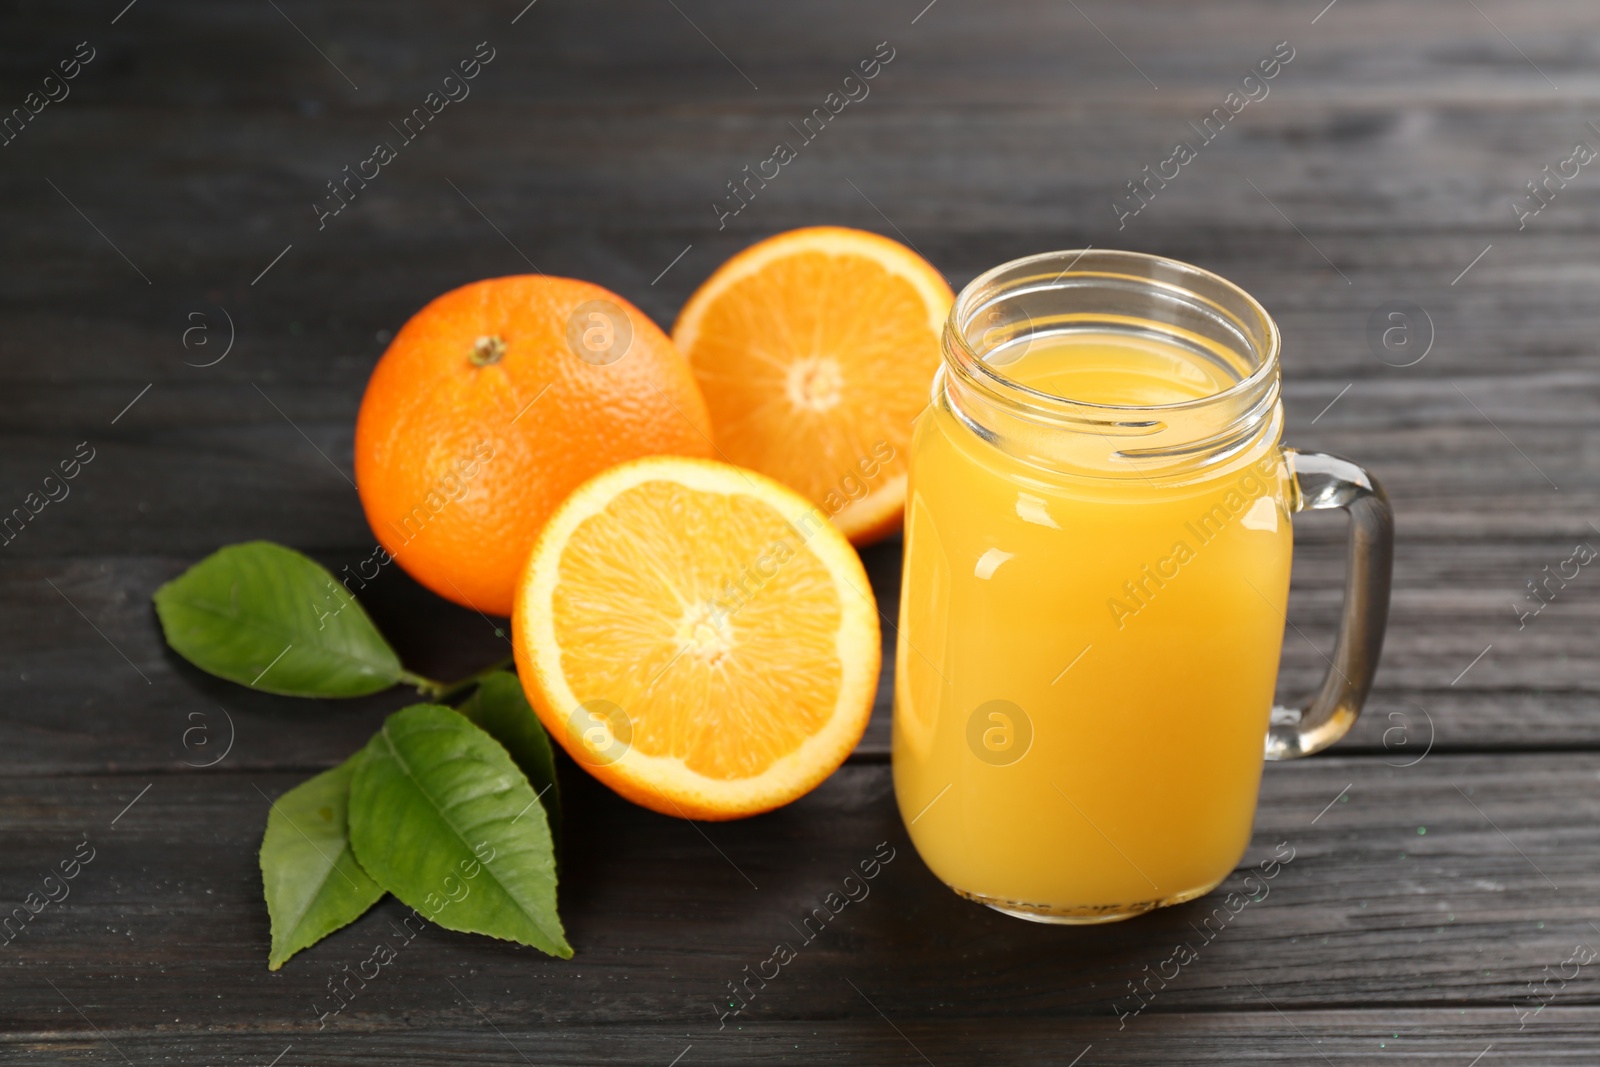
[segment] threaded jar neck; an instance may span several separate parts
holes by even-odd
[[[1109,478],[1128,477],[1182,482],[1207,476],[1268,437],[1275,444],[1282,430],[1279,363],[1280,337],[1275,323],[1257,301],[1231,282],[1190,264],[1139,253],[1087,250],[1045,253],[1009,262],[977,276],[956,298],[943,333],[943,365],[934,385],[934,403],[945,407],[976,435],[1029,464],[1061,473]],[[1208,395],[1169,404],[1125,405],[1094,403],[1041,391],[1009,376],[1006,369],[1035,345],[1084,333],[1114,334],[1177,346],[1205,365],[1210,376],[1229,384]]]

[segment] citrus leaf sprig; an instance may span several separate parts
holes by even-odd
[[[339,765],[290,790],[273,803],[260,853],[264,895],[272,922],[268,969],[277,970],[291,956],[359,918],[387,891],[439,926],[523,943],[565,959],[572,955],[557,912],[554,840],[560,801],[552,746],[515,676],[494,665],[457,682],[443,683],[409,672],[354,597],[315,561],[280,545],[259,541],[224,547],[157,590],[153,598],[167,641],[180,655],[207,672],[258,690],[291,696],[348,697],[372,694],[405,682],[438,701],[466,695],[458,710],[433,703],[414,705],[391,714],[366,747]]]
[[[363,915],[385,892],[357,861],[349,843],[347,814],[349,786],[359,754],[287,792],[273,804],[260,852],[264,892],[271,921],[270,969],[277,970],[289,957]]]
[[[532,787],[501,745],[452,709],[422,703],[392,714],[364,750],[350,787],[351,842],[364,867],[401,901],[443,927],[516,941],[567,959],[572,955],[556,913],[556,870],[549,829]]]
[[[552,743],[542,724],[529,705],[517,676],[504,671],[492,671],[484,676],[470,697],[456,707],[458,711],[504,746],[533,788],[547,816],[553,837],[560,844],[561,801]]]
[[[379,692],[402,681],[427,682],[403,670],[398,657],[354,598],[326,569],[293,550],[263,540],[224,547],[155,591],[154,602],[169,646],[202,670],[249,687],[282,695],[317,697],[353,697]]]

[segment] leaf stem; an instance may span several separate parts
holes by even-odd
[[[441,692],[445,687],[444,683],[402,669],[399,673],[399,680],[404,683],[415,687],[419,694],[431,696]]]
[[[441,682],[407,671],[401,671],[401,680],[415,687],[420,695],[427,696],[439,703],[446,703],[451,699],[476,685],[490,674],[504,670],[513,665],[514,657],[508,656],[471,675],[449,682]]]

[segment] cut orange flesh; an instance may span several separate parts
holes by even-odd
[[[802,796],[834,771],[858,742],[870,715],[881,661],[877,609],[864,571],[852,547],[817,508],[769,478],[721,463],[678,457],[653,457],[616,466],[580,486],[553,514],[533,549],[512,612],[517,667],[531,703],[549,732],[584,767],[623,796],[655,811],[687,818],[731,819],[767,811]]]
[[[906,456],[913,420],[926,404],[940,357],[940,335],[954,295],[942,276],[913,250],[873,233],[837,227],[816,227],[786,232],[749,248],[720,267],[689,300],[674,326],[673,339],[691,364],[711,414],[715,441],[720,457],[778,479],[821,507],[851,540],[862,545],[898,530],[904,508]]]

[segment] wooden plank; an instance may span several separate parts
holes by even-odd
[[[17,775],[110,769],[173,770],[209,761],[231,731],[237,736],[230,767],[329,767],[360,744],[387,712],[417,698],[400,689],[372,698],[325,705],[253,693],[195,670],[165,649],[147,597],[192,560],[162,556],[18,559],[0,575],[0,601],[13,607],[0,617],[0,768]],[[1554,537],[1534,542],[1402,543],[1389,634],[1378,684],[1365,716],[1344,746],[1403,763],[1431,741],[1443,750],[1594,746],[1600,739],[1593,711],[1600,689],[1589,652],[1600,601],[1580,576],[1536,615],[1520,622],[1512,606],[1524,594],[1524,581],[1567,558],[1571,547]],[[430,677],[460,678],[507,654],[502,620],[488,620],[442,601],[392,569],[363,592],[363,601],[410,666]],[[1326,669],[1342,595],[1343,533],[1337,521],[1316,523],[1298,546],[1278,700],[1291,703],[1313,689]],[[899,547],[892,541],[867,551],[869,569],[885,620],[885,665],[874,716],[859,753],[867,759],[887,756],[895,622],[898,612]],[[322,557],[335,571],[366,556],[362,549]],[[184,747],[185,731],[196,724],[209,728]],[[202,753],[200,738],[217,739]]]
[[[797,940],[793,925],[883,841],[897,851],[863,898],[799,948],[799,958],[735,1019],[753,1033],[780,1021],[875,1018],[842,981],[855,980],[882,1012],[903,1025],[963,1018],[978,1028],[1071,1017],[1097,1022],[1109,1037],[1133,1004],[1127,987],[1189,940],[1199,953],[1127,1026],[1134,1030],[1169,1012],[1242,1011],[1271,1016],[1258,989],[1283,1011],[1479,1008],[1498,1016],[1510,1039],[1546,966],[1559,973],[1575,944],[1600,944],[1589,918],[1600,877],[1586,858],[1600,846],[1600,754],[1434,755],[1407,769],[1386,767],[1376,758],[1325,758],[1268,768],[1253,846],[1225,891],[1285,841],[1293,853],[1261,900],[1197,933],[1219,896],[1105,928],[1046,927],[1010,919],[959,899],[926,872],[905,839],[885,765],[849,766],[799,803],[761,819],[696,827],[641,811],[579,773],[566,773],[569,850],[562,859],[562,916],[579,955],[567,964],[506,944],[430,928],[405,945],[397,966],[356,990],[325,1029],[348,1035],[477,1025],[442,977],[501,1020],[535,1029],[680,1020],[687,1041],[718,1032],[713,1004],[781,939]],[[299,780],[296,775],[221,772],[8,779],[0,791],[0,847],[7,859],[1,890],[9,908],[85,838],[96,851],[64,902],[47,907],[7,949],[0,985],[9,1031],[60,1036],[83,1029],[47,978],[108,1032],[138,1038],[199,1027],[296,1035],[314,1032],[330,976],[363,961],[404,912],[392,901],[272,974],[265,969],[267,930],[255,854],[268,800]],[[1555,1001],[1560,1007],[1593,1003],[1594,968],[1577,967]]]
[[[13,437],[0,464],[0,478],[14,507],[85,440],[96,458],[70,487],[73,498],[45,511],[35,529],[52,531],[46,537],[22,535],[4,548],[9,555],[102,554],[126,549],[123,523],[132,521],[138,549],[188,553],[221,540],[253,536],[293,537],[304,545],[343,549],[370,541],[349,477],[354,421],[362,384],[343,389],[273,388],[271,404],[249,384],[196,394],[160,383],[117,426],[80,424],[77,433]],[[1553,375],[1528,380],[1456,379],[1393,383],[1339,379],[1288,385],[1286,445],[1345,454],[1369,466],[1390,491],[1405,539],[1464,541],[1481,536],[1562,542],[1594,534],[1593,517],[1600,490],[1591,456],[1599,376]],[[167,412],[207,402],[232,414],[232,423],[185,427],[166,424]],[[102,409],[114,413],[140,391],[134,386],[99,391]],[[295,499],[298,513],[285,516],[280,502]]]
[[[60,282],[42,290],[0,271],[9,327],[0,341],[0,370],[14,414],[6,436],[137,441],[162,428],[171,461],[202,449],[221,457],[283,454],[291,418],[332,455],[341,456],[366,378],[392,332],[433,295],[473,279],[529,269],[512,249],[438,178],[397,200],[426,215],[401,229],[328,235],[321,244],[300,242],[257,287],[248,284],[285,245],[245,240],[207,254],[203,283],[146,257],[146,268],[161,281],[153,297],[128,267],[46,187],[15,190],[33,221],[7,235],[15,259]],[[1594,414],[1596,359],[1590,341],[1600,324],[1590,299],[1594,278],[1586,239],[1568,232],[1381,234],[1316,237],[1356,284],[1344,286],[1312,247],[1287,227],[1165,226],[1096,233],[1085,208],[1081,222],[976,234],[901,222],[904,229],[956,285],[1010,257],[1093,241],[1186,259],[1220,272],[1255,293],[1278,319],[1285,336],[1284,364],[1293,438],[1302,439],[1340,389],[1354,385],[1311,431],[1409,429],[1417,448],[1471,447],[1478,438],[1515,460],[1490,418],[1538,463],[1570,466],[1593,449],[1577,431],[1541,445],[1537,434],[1586,426]],[[762,219],[762,229],[720,234],[696,226],[622,232],[614,220],[572,211],[586,230],[557,229],[530,219],[516,186],[501,181],[494,215],[536,263],[613,287],[667,327],[693,288],[723,259],[780,225],[832,221],[895,233],[861,198],[832,207],[803,204],[804,217]],[[1435,344],[1425,360],[1405,368],[1383,365],[1368,345],[1367,323],[1383,304],[1399,297],[1415,302],[1431,316]],[[1435,456],[1444,473],[1481,465],[1478,455]],[[219,357],[230,334],[224,312],[233,319],[234,350],[216,367],[187,366]],[[112,427],[110,422],[152,382],[154,387]],[[1455,287],[1449,284],[1492,243],[1493,247]],[[832,179],[796,177],[801,193]],[[690,252],[654,285],[662,270],[690,245]],[[60,457],[31,455],[27,462],[52,464]],[[172,220],[174,232],[194,226],[194,220]],[[166,249],[166,229],[151,247]]]
[[[0,616],[0,768],[24,775],[113,768],[174,770],[212,758],[181,744],[189,725],[208,722],[218,739],[236,729],[233,765],[260,768],[329,766],[359,744],[386,712],[412,699],[403,689],[368,699],[323,706],[255,693],[198,672],[165,649],[147,599],[157,586],[217,543],[259,535],[301,544],[311,512],[260,505],[256,530],[236,518],[234,528],[202,525],[216,512],[203,508],[179,534],[193,538],[189,557],[20,556],[0,576],[0,601],[12,606]],[[1593,746],[1600,738],[1593,711],[1600,687],[1588,652],[1600,604],[1581,572],[1536,615],[1518,618],[1533,607],[1524,583],[1569,559],[1582,527],[1504,541],[1437,523],[1450,537],[1409,536],[1410,512],[1402,489],[1397,577],[1383,664],[1368,713],[1345,746],[1402,761],[1431,740],[1445,749]],[[432,596],[392,567],[362,593],[364,602],[410,666],[430,677],[459,678],[507,654],[503,620],[488,620]],[[1326,668],[1342,595],[1344,556],[1342,520],[1330,515],[1302,518],[1278,699],[1291,703],[1316,686]],[[865,553],[886,624],[885,670],[862,756],[879,759],[887,754],[899,572],[898,541]],[[66,526],[48,508],[25,536],[36,545]],[[335,572],[366,557],[368,545],[321,555]],[[347,488],[328,509],[356,511]],[[316,734],[295,725],[313,721],[330,724]],[[362,522],[357,512],[340,524],[358,532]],[[60,508],[88,505],[70,496]]]
[[[105,101],[134,95],[168,107],[188,107],[193,85],[212,87],[212,103],[242,111],[296,95],[352,108],[397,85],[428,87],[449,68],[437,55],[487,37],[529,61],[498,73],[522,101],[567,104],[601,99],[640,103],[760,99],[738,70],[754,75],[763,95],[799,92],[804,76],[849,65],[883,35],[929,58],[916,83],[945,107],[971,102],[1016,104],[1007,82],[1127,108],[1135,96],[1162,99],[1138,73],[1143,68],[1167,93],[1207,89],[1236,80],[1275,42],[1287,36],[1303,51],[1292,70],[1314,89],[1377,100],[1396,90],[1470,102],[1480,107],[1592,91],[1595,82],[1572,38],[1590,28],[1582,0],[1514,6],[1502,1],[1482,5],[1485,16],[1443,0],[1389,6],[1346,2],[1318,19],[1321,5],[1286,7],[1263,0],[1233,0],[1209,6],[1205,20],[1173,18],[1171,5],[1090,3],[1080,12],[1047,3],[1010,3],[975,9],[914,3],[865,8],[837,0],[756,14],[738,3],[697,1],[683,10],[615,1],[572,8],[533,9],[512,25],[516,4],[505,11],[436,3],[348,4],[318,9],[287,8],[362,89],[358,93],[271,10],[183,2],[123,19],[113,31],[52,16],[44,10],[15,12],[0,60],[0,71],[21,79],[38,71],[52,47],[70,46],[92,28],[113,50],[99,81],[79,88],[86,100]],[[168,78],[146,78],[127,54],[136,51],[166,65]],[[1522,51],[1495,33],[1495,24],[1507,29]]]
[[[438,981],[438,998],[455,1006],[452,1024],[423,1031],[348,1033],[236,1028],[225,1032],[93,1032],[74,1016],[78,1033],[0,1035],[0,1045],[19,1066],[107,1062],[111,1043],[143,1061],[165,1060],[259,1067],[283,1055],[277,1066],[473,1062],[518,1067],[531,1063],[607,1066],[668,1063],[677,1055],[681,1064],[905,1064],[998,1063],[1062,1067],[1233,1064],[1301,1066],[1322,1061],[1397,1064],[1468,1064],[1480,1053],[1484,1064],[1524,1067],[1593,1063],[1593,1037],[1600,1015],[1594,1007],[1549,1007],[1526,1031],[1506,1026],[1505,1014],[1492,1009],[1399,1009],[1383,1011],[1265,1011],[1157,1015],[1124,1032],[1107,1035],[1104,1023],[1079,1019],[1021,1018],[988,1025],[958,1018],[887,1019],[871,1014],[863,1000],[840,1000],[838,1017],[800,1023],[779,1020],[706,1035],[671,1023],[531,1026],[498,1008],[494,998],[504,987],[480,990],[456,980],[462,995]]]
[[[746,234],[840,216],[880,219],[844,178],[851,178],[911,234],[951,225],[969,232],[1074,228],[1104,242],[1114,225],[1109,200],[1204,115],[1291,20],[1271,4],[1233,4],[1202,27],[1109,4],[1096,25],[1150,42],[1165,90],[1146,92],[1141,78],[1072,10],[1034,3],[972,14],[934,9],[857,110],[849,111],[733,225]],[[616,10],[599,5],[513,37],[474,90],[332,230],[362,245],[398,229],[432,245],[442,222],[468,223],[489,241],[480,219],[443,181],[458,178],[525,243],[527,227],[710,232],[717,220],[708,207],[745,163],[763,158],[890,22],[852,9],[756,20],[713,6],[710,24],[748,38],[767,90],[755,94],[716,56],[663,68],[660,41],[694,36],[692,25],[667,8],[627,14],[632,35],[615,32]],[[1132,231],[1200,229],[1289,232],[1247,176],[1308,232],[1472,229],[1514,234],[1511,198],[1587,131],[1581,111],[1550,91],[1537,70],[1545,68],[1581,93],[1595,88],[1584,68],[1544,53],[1584,26],[1581,5],[1548,3],[1518,14],[1519,34],[1541,65],[1516,55],[1477,12],[1444,1],[1410,6],[1401,22],[1439,43],[1421,51],[1392,26],[1390,10],[1349,4],[1319,25],[1269,97],[1250,109],[1137,219]],[[114,219],[131,256],[164,283],[195,276],[194,253],[166,235],[230,230],[243,210],[260,220],[248,236],[256,254],[239,285],[275,255],[285,230],[324,245],[309,208],[328,180],[432,87],[469,40],[489,31],[487,14],[420,5],[413,19],[331,15],[326,33],[352,32],[386,60],[355,67],[369,92],[355,93],[272,12],[141,12],[142,24],[82,77],[71,100],[44,113],[12,152],[72,175],[89,215]],[[91,268],[106,286],[134,278],[43,182],[19,172],[6,180],[19,219],[12,238],[53,268],[10,277],[18,292],[48,291]],[[1533,222],[1533,233],[1593,226],[1596,198],[1581,180]],[[171,78],[139,79],[134,55],[154,42],[205,62],[174,65]],[[183,106],[200,92],[254,118],[243,137],[229,110],[197,114]],[[1367,267],[1365,241],[1345,240],[1326,249],[1346,269]],[[602,26],[606,50],[563,49],[558,41],[593,36]],[[438,27],[426,50],[408,37],[414,23]],[[164,181],[175,153],[183,161],[183,182]],[[966,166],[940,165],[956,145]],[[37,58],[12,57],[18,76]],[[1254,51],[1241,28],[1260,26]],[[1003,33],[1020,24],[1047,32]]]
[[[1008,115],[901,108],[874,95],[848,111],[765,186],[750,185],[750,203],[720,229],[716,202],[739,208],[727,187],[787,143],[812,102],[778,103],[763,113],[728,116],[561,108],[544,114],[472,98],[446,114],[321,230],[312,204],[338,207],[325,184],[370,155],[406,105],[398,100],[384,113],[334,116],[312,123],[283,114],[264,116],[252,141],[239,142],[228,120],[155,115],[133,127],[119,110],[83,107],[40,122],[31,151],[72,177],[61,187],[158,286],[246,286],[288,242],[297,245],[260,299],[311,271],[316,258],[367,251],[392,241],[435,248],[453,232],[473,237],[480,259],[506,270],[566,270],[573,259],[598,255],[593,232],[673,234],[638,282],[642,289],[697,235],[700,260],[716,234],[747,239],[822,220],[885,228],[885,217],[920,247],[942,228],[972,234],[1065,232],[1065,247],[1181,244],[1202,232],[1211,247],[1284,238],[1284,259],[1329,284],[1370,277],[1395,255],[1382,235],[1410,237],[1406,257],[1423,257],[1435,234],[1461,251],[1435,283],[1442,289],[1491,241],[1499,258],[1516,245],[1597,228],[1600,200],[1587,170],[1550,196],[1550,206],[1521,221],[1512,204],[1584,139],[1600,144],[1579,113],[1540,109],[1498,117],[1460,118],[1442,103],[1431,114],[1270,98],[1149,197],[1151,202],[1121,227],[1113,204],[1145,167],[1160,164],[1213,100],[1196,100],[1175,113],[1126,112],[1107,124],[1101,111]],[[132,297],[144,282],[43,180],[13,173],[0,185],[18,209],[10,241],[49,268],[36,274],[7,271],[18,293],[57,294],[76,282]],[[164,184],[165,144],[181,136],[219,147],[212,157],[184,162],[192,171],[182,187]],[[193,252],[171,238],[222,231],[236,237],[228,249]],[[228,274],[197,270],[196,255],[245,261]],[[107,153],[121,159],[127,182],[94,166]],[[240,212],[271,224],[237,233]],[[432,265],[434,275],[472,262],[451,257]],[[973,163],[956,169],[943,163],[954,150]],[[521,254],[485,223],[485,215],[521,250]],[[326,291],[350,288],[348,272]],[[242,188],[235,173],[258,175]]]

